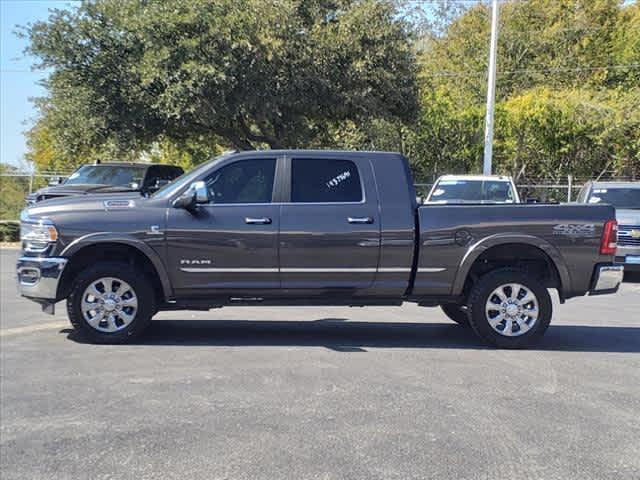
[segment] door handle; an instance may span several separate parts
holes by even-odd
[[[372,217],[348,217],[347,221],[351,224],[372,224],[374,220]]]
[[[267,217],[259,218],[246,217],[245,219],[245,223],[248,224],[270,224],[272,223],[272,219]]]

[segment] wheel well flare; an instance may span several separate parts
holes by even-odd
[[[102,242],[83,247],[72,255],[69,260],[63,273],[59,284],[57,298],[60,300],[65,298],[69,295],[73,279],[83,270],[89,265],[102,261],[117,261],[129,264],[135,268],[148,278],[151,282],[158,302],[164,301],[164,294],[161,281],[157,270],[149,258],[142,252],[138,249],[130,245],[114,242]]]

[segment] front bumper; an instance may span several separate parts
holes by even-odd
[[[39,302],[40,303],[53,303],[57,300],[58,284],[68,259],[56,257],[43,258],[31,257],[19,257],[17,264],[17,274],[18,290],[21,295]]]
[[[597,265],[592,278],[591,287],[589,293],[591,295],[596,295],[613,293],[617,292],[618,289],[623,280],[624,272],[624,266],[620,265],[607,265]]]

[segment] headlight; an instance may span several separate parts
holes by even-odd
[[[32,252],[43,252],[52,244],[56,242],[58,238],[58,233],[56,228],[50,220],[44,219],[39,221],[29,222],[21,222],[20,229],[20,237],[25,251]]]

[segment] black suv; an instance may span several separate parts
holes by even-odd
[[[29,205],[46,199],[89,194],[138,191],[143,195],[148,195],[183,174],[183,169],[177,166],[156,164],[110,162],[85,165],[78,169],[62,182],[50,182],[49,186],[41,189],[28,195],[26,200]]]

